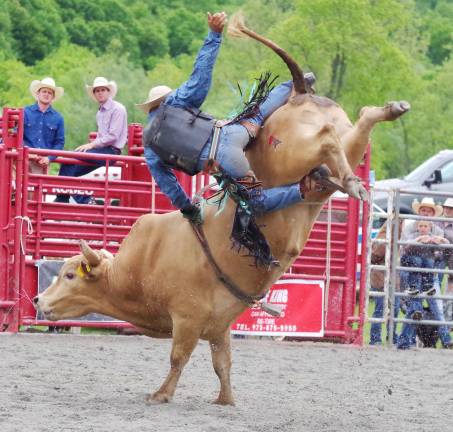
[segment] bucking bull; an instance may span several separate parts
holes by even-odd
[[[247,306],[230,292],[219,279],[187,220],[183,219],[179,211],[161,215],[148,214],[139,218],[115,255],[93,250],[82,240],[81,247],[82,254],[67,260],[54,283],[33,300],[36,306],[49,320],[67,319],[95,312],[104,314],[132,323],[148,336],[173,339],[169,372],[160,389],[146,397],[148,402],[169,402],[173,397],[180,375],[199,339],[209,340],[214,369],[220,381],[220,391],[215,403],[234,405],[230,379],[231,358],[230,339],[230,326]],[[351,123],[343,109],[330,99],[311,94],[306,90],[302,70],[286,52],[272,42],[246,28],[241,17],[236,16],[230,21],[229,34],[253,38],[274,50],[288,66],[293,78],[293,92],[287,103],[272,114],[247,152],[251,167],[265,187],[295,183],[314,168],[326,163],[333,174],[352,196],[363,195],[352,172],[362,159],[374,125],[379,122],[395,120],[409,110],[408,102],[391,102],[382,107],[363,107],[355,126]],[[240,255],[231,247],[230,234],[236,205],[230,199],[223,211],[215,215],[217,208],[205,206],[204,231],[215,261],[243,292],[251,296],[258,296],[267,292],[300,254],[322,206],[333,191],[333,190],[308,192],[303,203],[260,217],[258,221],[280,265],[265,269],[251,265],[251,259]],[[268,144],[276,139],[280,143],[276,146]]]

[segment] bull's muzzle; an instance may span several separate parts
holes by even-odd
[[[35,297],[34,297],[32,301],[34,306],[36,310],[40,312],[44,315],[46,319],[51,320],[55,320],[55,319],[51,310],[43,306],[40,302],[40,297],[39,295]]]

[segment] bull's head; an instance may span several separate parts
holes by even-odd
[[[82,254],[71,258],[67,260],[61,269],[57,278],[44,292],[33,299],[33,302],[36,309],[42,312],[46,319],[54,321],[58,320],[79,317],[97,311],[97,306],[104,295],[104,288],[107,282],[106,275],[107,269],[113,256],[105,251],[101,251],[97,252],[90,248],[86,242],[82,240],[80,244]]]

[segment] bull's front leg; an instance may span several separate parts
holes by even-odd
[[[210,344],[213,366],[216,373],[220,381],[220,391],[218,397],[214,402],[214,403],[222,405],[234,405],[234,400],[232,392],[230,379],[231,361],[230,331],[229,329],[222,334],[212,338],[209,340]]]
[[[336,132],[333,124],[327,123],[317,132],[317,142],[319,142],[318,150],[320,155],[320,160],[326,164],[336,176],[330,178],[327,173],[322,174],[324,170],[315,171],[313,174],[319,174],[321,184],[323,184],[323,177],[325,177],[324,185],[331,191],[337,189],[355,198],[364,200],[368,199],[366,190],[361,183],[360,179],[354,175],[338,136]]]
[[[173,341],[170,359],[170,370],[165,380],[159,389],[153,394],[148,395],[146,398],[147,403],[163,403],[170,402],[174,394],[175,390],[183,369],[187,363],[199,339],[200,331],[199,323],[194,321],[189,318],[183,319],[174,318],[173,331]]]

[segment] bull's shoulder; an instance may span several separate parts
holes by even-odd
[[[172,213],[160,214],[147,214],[140,216],[132,226],[130,231],[122,243],[122,247],[132,242],[136,242],[142,239],[149,239],[156,236],[160,233],[167,232],[172,230],[172,226],[176,225],[177,221],[180,217],[179,212],[170,212]]]

